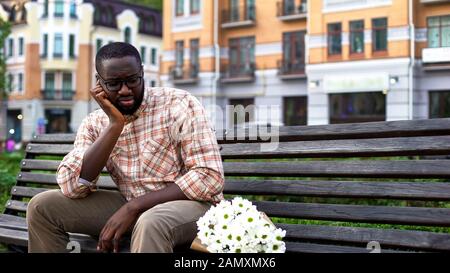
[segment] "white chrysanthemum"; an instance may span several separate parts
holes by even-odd
[[[197,221],[198,229],[198,236],[202,243],[206,245],[209,252],[216,253],[225,253],[229,252],[233,253],[240,252],[245,253],[278,252],[285,252],[285,244],[281,239],[287,235],[285,231],[276,228],[264,218],[254,205],[249,201],[240,197],[236,197],[231,201],[223,201],[212,207]]]

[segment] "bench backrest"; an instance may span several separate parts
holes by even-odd
[[[281,227],[287,230],[288,251],[318,252],[329,251],[343,252],[366,251],[367,242],[377,241],[385,251],[450,251],[450,183],[446,182],[450,177],[450,161],[444,158],[450,154],[450,119],[383,122],[357,124],[283,127],[258,130],[246,129],[246,138],[232,137],[237,131],[219,132],[217,136],[221,149],[226,177],[225,189],[226,197],[239,195],[252,199],[259,209],[267,213]],[[21,171],[17,177],[17,184],[12,189],[11,198],[6,205],[6,214],[25,215],[28,199],[40,192],[56,187],[55,172],[61,158],[73,148],[74,134],[62,135],[37,135],[26,148],[26,157],[21,163]],[[106,175],[99,179],[100,188],[117,189],[110,177]],[[268,136],[279,141],[275,150],[268,150]],[[437,157],[431,159],[425,156]]]

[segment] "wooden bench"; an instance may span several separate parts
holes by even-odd
[[[423,158],[427,156],[450,155],[450,119],[382,122],[358,124],[286,127],[279,127],[279,148],[273,151],[261,151],[261,139],[245,140],[230,137],[230,132],[218,135],[226,176],[225,191],[227,198],[238,195],[254,200],[259,210],[266,212],[276,222],[286,218],[282,224],[276,224],[287,231],[287,251],[292,252],[369,252],[368,243],[374,241],[380,243],[382,252],[450,252],[450,183],[446,182],[450,177],[450,160]],[[0,215],[0,241],[16,251],[24,251],[27,241],[27,229],[24,216],[27,209],[27,201],[36,194],[56,186],[55,172],[61,157],[72,149],[74,135],[42,135],[35,137],[27,147],[25,159],[21,163],[21,170],[17,177],[17,184],[11,189],[11,200],[7,201],[4,213]],[[72,234],[72,238],[81,242],[83,252],[95,249],[96,241],[86,236]],[[98,182],[102,189],[117,190],[109,176],[104,176]]]

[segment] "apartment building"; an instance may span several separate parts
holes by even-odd
[[[254,123],[288,124],[293,125],[306,124],[307,86],[305,71],[305,44],[307,8],[307,1],[245,0],[190,1],[176,0],[164,1],[164,50],[161,69],[161,78],[163,85],[186,89],[198,97],[205,106],[217,105],[222,109],[226,109],[226,105],[255,105],[259,108],[250,111],[258,111],[247,116],[246,121]],[[233,125],[235,121],[226,118],[227,113],[215,114],[216,125],[221,128]],[[282,112],[279,107],[290,110]]]
[[[448,72],[450,27],[448,19],[450,14],[450,1],[410,0],[379,0],[349,1],[325,0],[312,2],[310,6],[309,43],[309,52],[307,70],[309,85],[308,92],[309,104],[308,109],[309,117],[308,124],[342,123],[393,120],[418,119],[448,116],[448,96],[446,91],[449,85]]]
[[[2,1],[0,8],[0,16],[13,24],[11,33],[4,46],[4,52],[7,58],[7,89],[9,96],[6,107],[8,111],[3,111],[0,124],[0,139],[13,138],[17,141],[27,141],[36,133],[64,133],[76,131],[83,118],[99,106],[90,98],[89,91],[95,84],[95,70],[94,66],[95,54],[101,46],[116,41],[126,41],[136,46],[140,51],[143,60],[146,85],[159,85],[159,57],[162,47],[162,20],[160,11],[145,7],[129,4],[114,0],[47,0],[25,1]]]
[[[450,52],[450,0],[327,0],[308,1],[294,0],[218,0],[214,1],[184,0],[164,1],[164,51],[161,69],[163,85],[187,89],[194,94],[206,105],[216,104],[224,110],[226,105],[256,105],[257,114],[245,120],[260,124],[311,125],[340,123],[432,118],[450,116],[449,78]],[[222,116],[216,118],[216,124],[229,126],[234,124]],[[264,106],[278,106],[278,110],[268,112]]]

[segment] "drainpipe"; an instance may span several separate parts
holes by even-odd
[[[409,73],[409,108],[408,106],[409,112],[409,120],[413,119],[413,95],[414,90],[413,85],[413,74],[414,70],[415,54],[415,28],[413,18],[414,20],[413,13],[413,0],[409,0],[409,18],[410,40],[410,52]]]
[[[215,66],[214,77],[212,85],[212,102],[211,100],[212,108],[212,124],[215,128],[216,126],[216,100],[218,84],[220,77],[220,56],[219,33],[219,2],[218,0],[214,0],[214,48],[215,62]]]

